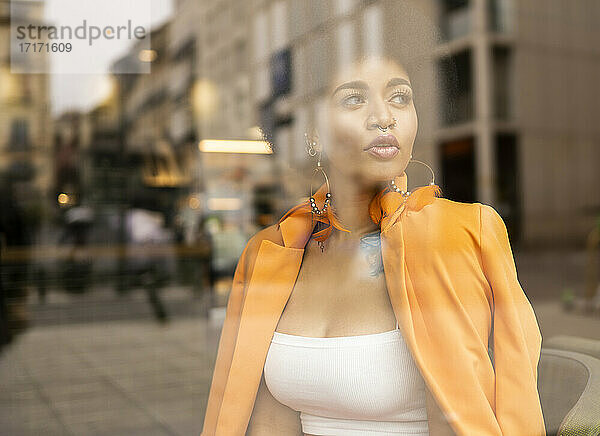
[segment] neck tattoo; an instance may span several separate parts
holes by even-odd
[[[380,232],[379,230],[365,235],[360,238],[360,247],[365,255],[370,268],[370,276],[376,276],[380,274],[384,271],[381,250],[381,245]]]

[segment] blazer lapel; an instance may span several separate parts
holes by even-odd
[[[430,436],[454,436],[455,432],[446,418],[454,415],[447,407],[439,404],[439,388],[428,368],[430,362],[425,362],[420,347],[426,346],[429,339],[426,329],[422,328],[415,332],[415,325],[426,325],[420,306],[410,303],[408,293],[407,282],[410,278],[405,257],[405,239],[402,216],[405,211],[417,211],[431,203],[440,192],[438,185],[431,185],[417,189],[405,202],[400,193],[382,191],[375,197],[370,206],[370,214],[373,220],[381,225],[381,243],[387,289],[391,304],[403,336],[426,384],[426,402],[429,432]],[[395,178],[396,186],[403,190],[407,190],[407,181],[406,174]]]
[[[303,255],[304,249],[282,246],[266,239],[261,242],[243,306],[239,329],[230,370],[224,390],[222,406],[219,416],[216,434],[225,436],[244,434],[252,412],[270,342],[280,317],[288,300],[298,275]]]
[[[424,361],[424,352],[430,345],[428,333],[424,327],[415,332],[415,325],[421,326],[426,325],[425,316],[420,310],[420,306],[410,303],[407,291],[407,272],[405,258],[405,246],[403,224],[400,219],[396,224],[388,226],[388,231],[381,233],[382,256],[384,264],[386,281],[389,297],[396,317],[404,339],[408,346],[426,384],[426,401],[429,429],[429,435],[434,436],[455,435],[446,417],[454,415],[447,407],[439,404],[439,389],[435,380],[429,369],[431,362]]]

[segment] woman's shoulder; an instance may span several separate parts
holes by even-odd
[[[487,216],[499,216],[498,212],[491,206],[478,202],[466,202],[453,200],[441,197],[436,197],[434,201],[425,207],[415,215],[415,224],[424,224],[427,230],[438,229],[445,233],[455,236],[459,235],[462,229],[465,234],[474,235],[480,235],[482,227],[487,221]]]
[[[440,197],[435,199],[434,203],[434,207],[441,212],[459,218],[465,218],[476,221],[481,226],[482,221],[486,221],[490,218],[495,221],[502,220],[501,215],[495,207],[491,205],[479,202],[463,202]]]
[[[487,234],[497,232],[502,232],[506,229],[504,221],[501,215],[495,207],[481,202],[462,202],[440,197],[435,199],[432,203],[423,209],[424,214],[422,222],[426,223],[429,230],[434,226],[439,229],[443,229],[443,232],[458,235],[461,229],[470,235],[477,235],[480,240],[483,233]]]
[[[454,218],[460,220],[466,219],[471,220],[479,217],[481,206],[484,206],[479,202],[465,202],[453,200],[442,197],[436,197],[432,203],[422,210],[427,210],[431,213],[443,214],[447,218]]]

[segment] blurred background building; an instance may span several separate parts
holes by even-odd
[[[41,23],[43,15],[43,2],[31,2],[32,7],[27,9],[27,16],[10,16],[10,1],[2,0],[0,6],[0,174],[5,177],[3,184],[10,183],[21,206],[28,211],[27,216],[38,223],[44,213],[45,200],[50,192],[52,173],[52,140],[52,123],[50,109],[48,76],[43,74],[11,74],[10,23],[29,22]]]
[[[30,324],[27,307],[27,279],[31,271],[30,263],[27,255],[20,256],[9,266],[3,257],[3,251],[8,245],[24,251],[40,241],[40,227],[50,217],[47,200],[52,188],[52,122],[50,109],[48,76],[43,74],[13,74],[11,68],[19,69],[21,59],[14,59],[11,65],[10,26],[25,22],[43,24],[43,2],[30,2],[28,8],[20,10],[21,1],[12,2],[14,9],[20,11],[19,15],[11,16],[11,2],[3,0],[0,3],[0,290],[0,347]]]
[[[508,0],[445,1],[438,12],[445,39],[442,46],[446,53],[437,62],[453,59],[458,75],[458,84],[440,108],[443,115],[437,131],[438,167],[441,171],[447,194],[465,201],[477,200],[493,204],[505,218],[514,237],[529,246],[555,246],[559,244],[581,244],[599,216],[600,196],[590,188],[599,182],[596,167],[600,153],[598,129],[593,122],[590,95],[598,95],[598,86],[593,82],[600,66],[593,59],[599,47],[589,42],[598,39],[598,31],[593,24],[600,12],[594,2],[584,2],[573,8],[561,1],[520,2]]]

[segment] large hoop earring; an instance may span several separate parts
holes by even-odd
[[[428,168],[431,174],[431,180],[429,184],[430,185],[435,185],[435,174],[432,168],[426,163],[422,161],[410,158],[409,163],[412,162],[420,163]]]
[[[431,185],[435,185],[435,174],[432,168],[426,163],[422,161],[414,159],[412,159],[412,154],[411,156],[411,160],[410,158],[409,163],[414,162],[419,163],[427,167],[429,170],[431,174],[431,180],[429,184],[431,187]],[[400,188],[396,186],[394,179],[393,179],[389,182],[390,188],[390,189],[396,192],[401,193],[403,197],[407,197],[412,193],[408,190],[404,191],[400,189]]]
[[[310,156],[314,156],[318,154],[317,165],[314,169],[310,181],[310,195],[309,199],[312,213],[319,216],[325,214],[331,200],[331,194],[329,180],[326,173],[323,168],[321,163],[322,157],[322,151],[321,147],[318,147],[318,137],[316,136],[309,138],[307,133],[305,133],[306,147],[307,151]],[[316,204],[314,196],[313,181],[316,173],[321,173],[326,181],[327,187],[326,199],[322,209],[319,209]]]
[[[313,225],[315,215],[319,216],[326,215],[329,206],[331,201],[331,191],[328,177],[321,164],[322,154],[322,148],[318,144],[318,136],[314,135],[313,137],[309,138],[307,133],[305,133],[306,149],[309,156],[314,156],[318,154],[317,165],[313,171],[310,180],[310,195],[309,199],[311,208],[312,216],[311,214]],[[313,181],[316,173],[321,173],[325,180],[327,187],[326,197],[324,203],[323,208],[319,209],[314,198]],[[322,253],[324,250],[324,241],[317,241]]]

